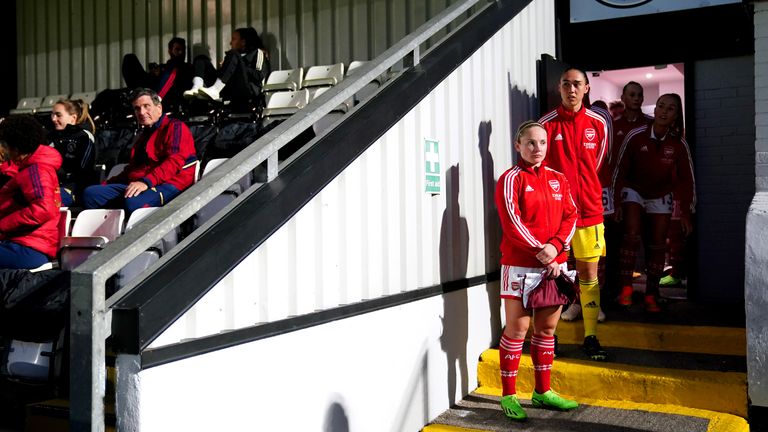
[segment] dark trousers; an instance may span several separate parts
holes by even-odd
[[[107,184],[105,185],[96,185],[87,187],[83,194],[83,204],[86,209],[101,208],[108,208],[125,209],[128,214],[139,208],[150,207],[160,207],[169,202],[181,192],[173,186],[167,184],[163,184],[149,189],[136,196],[129,198],[124,197],[127,185],[123,184]]]
[[[123,56],[122,69],[122,75],[127,87],[133,89],[140,87],[156,89],[158,82],[158,77],[154,76],[146,71],[135,54],[130,53]]]
[[[252,98],[251,91],[248,84],[245,69],[247,66],[243,61],[241,55],[234,51],[230,50],[226,54],[220,69],[216,71],[208,57],[204,56],[198,56],[193,60],[193,65],[195,76],[202,78],[206,86],[210,86],[215,82],[218,77],[225,85],[221,93],[222,98],[230,101],[233,108],[239,109],[248,107]]]
[[[0,241],[0,269],[34,269],[50,261],[50,259],[44,254],[31,248],[6,240]]]

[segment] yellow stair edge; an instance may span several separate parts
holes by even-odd
[[[656,404],[625,401],[617,401],[584,398],[577,400],[581,404],[617,409],[642,411],[690,416],[709,420],[707,432],[749,432],[750,428],[746,420],[739,416],[718,412],[667,404]],[[431,424],[423,427],[422,432],[486,432],[481,429],[472,429],[440,424]],[[501,396],[501,389],[488,387],[479,387],[474,392],[493,396]],[[517,393],[521,398],[530,399],[530,393]]]
[[[746,356],[746,330],[742,328],[707,326],[695,326],[607,321],[598,325],[598,337],[602,346],[657,351],[672,351],[676,352]],[[582,344],[584,337],[583,321],[579,320],[569,322],[560,320],[557,329],[558,341],[562,344]]]
[[[551,376],[553,388],[562,394],[571,396],[578,400],[589,399],[638,402],[653,401],[658,404],[679,406],[725,413],[743,417],[747,416],[746,373],[671,369],[557,358],[554,363]],[[501,390],[498,349],[489,349],[482,353],[478,367],[478,383],[480,388]],[[517,386],[520,390],[532,389],[534,385],[533,365],[529,355],[525,354],[521,357]]]

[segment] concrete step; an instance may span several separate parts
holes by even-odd
[[[525,422],[514,422],[506,418],[500,408],[498,395],[487,395],[475,392],[469,395],[456,406],[443,413],[423,429],[424,432],[453,432],[506,431],[513,430],[521,432],[607,432],[611,431],[654,432],[684,431],[689,432],[749,432],[749,427],[746,421],[740,417],[711,411],[683,408],[677,406],[642,403],[581,400],[579,408],[568,412],[560,412],[533,408],[528,399],[521,399],[521,403],[529,417]]]

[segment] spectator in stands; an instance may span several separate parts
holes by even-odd
[[[205,99],[217,100],[223,98],[229,100],[233,109],[246,110],[255,106],[260,106],[263,98],[261,90],[264,82],[270,73],[269,55],[263,43],[256,30],[251,27],[235,29],[231,36],[230,46],[231,50],[227,51],[222,64],[217,72],[214,68],[210,59],[204,56],[198,56],[193,60],[194,74],[191,89],[184,92],[184,96],[190,98],[198,97]]]
[[[51,113],[51,119],[55,130],[48,134],[50,145],[60,152],[63,158],[63,162],[58,174],[61,193],[61,205],[67,207],[73,206],[79,199],[85,187],[96,182],[94,169],[95,153],[94,137],[95,125],[89,114],[88,104],[82,100],[75,100],[63,99],[56,102]]]
[[[602,348],[597,337],[597,325],[600,308],[600,292],[598,278],[598,264],[600,257],[606,254],[603,220],[602,189],[598,174],[607,153],[608,128],[602,116],[583,105],[583,98],[590,88],[585,74],[581,69],[569,68],[561,74],[559,85],[561,103],[557,108],[544,115],[540,121],[548,131],[549,149],[547,155],[547,162],[549,166],[563,173],[569,181],[578,212],[577,227],[572,244],[581,293],[580,299],[585,333],[583,349],[591,360],[607,361],[607,353]]]
[[[534,287],[545,277],[555,278],[566,270],[569,244],[576,228],[577,212],[568,181],[564,175],[548,167],[544,160],[548,150],[547,131],[539,122],[525,121],[518,129],[514,146],[521,156],[518,164],[505,172],[499,179],[496,187],[495,198],[503,233],[501,244],[501,292],[507,322],[500,341],[500,369],[503,392],[500,403],[506,416],[514,420],[523,420],[528,417],[517,399],[515,386],[524,341],[533,315],[533,334],[531,340],[531,358],[534,364],[535,386],[531,399],[534,406],[568,410],[576,408],[578,404],[574,401],[563,398],[550,388],[550,375],[554,357],[555,333],[561,310],[561,304],[530,309],[524,303],[528,291],[525,286]]]
[[[181,121],[167,117],[164,113],[160,97],[155,91],[145,88],[139,88],[132,93],[131,98],[133,108],[140,130],[132,147],[129,163],[121,173],[107,180],[107,184],[90,186],[84,191],[84,208],[123,208],[129,213],[141,207],[159,207],[170,201],[194,182],[197,161],[193,138],[187,126]]]
[[[692,229],[690,217],[695,205],[695,188],[692,159],[688,145],[682,134],[683,130],[682,103],[679,95],[671,93],[659,96],[654,112],[655,118],[652,124],[636,128],[629,132],[622,145],[613,178],[615,199],[621,206],[617,206],[615,216],[617,221],[623,221],[624,232],[620,253],[620,274],[623,284],[619,302],[627,307],[632,304],[632,277],[637,251],[642,239],[646,252],[646,278],[645,307],[648,312],[660,312],[657,302],[659,282],[663,274],[668,230],[674,201],[680,209],[680,221],[683,234],[688,235]]]
[[[185,39],[178,37],[174,37],[167,43],[169,59],[165,64],[150,63],[147,71],[142,66],[136,55],[131,53],[125,55],[122,64],[122,74],[128,88],[132,90],[136,88],[150,88],[157,92],[163,100],[166,109],[176,108],[181,102],[183,92],[191,86],[193,73],[192,66],[185,61],[187,48]]]
[[[56,256],[59,242],[58,225],[60,214],[60,195],[56,171],[62,165],[62,157],[56,150],[46,145],[46,132],[42,125],[29,115],[10,115],[0,123],[0,159],[3,163],[3,171],[9,178],[0,190],[0,269],[33,269],[46,263]]]

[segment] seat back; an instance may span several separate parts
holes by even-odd
[[[309,102],[309,91],[306,89],[295,91],[290,91],[276,92],[271,96],[263,113],[265,117],[280,115],[291,115],[300,109],[305,107]]]
[[[97,93],[96,91],[89,91],[91,92],[87,92],[73,93],[70,97],[71,100],[78,100],[78,99],[82,100],[88,104],[91,105],[93,101],[96,97]]]
[[[299,67],[294,69],[273,71],[270,74],[263,88],[265,92],[284,90],[294,91],[300,89],[302,86],[303,72],[303,68]]]
[[[217,159],[212,159],[207,162],[203,171],[203,176],[207,175],[209,173],[222,164],[228,160],[225,158],[215,158]]]
[[[33,113],[41,106],[42,102],[42,98],[38,97],[29,97],[20,99],[15,109],[10,110],[10,114],[29,114]]]
[[[60,100],[67,99],[68,95],[66,94],[58,94],[56,95],[49,95],[44,98],[40,106],[36,111],[36,113],[48,113],[52,112],[54,105]]]
[[[302,88],[317,86],[334,86],[343,80],[344,76],[344,63],[337,63],[337,64],[313,66],[308,69],[303,81]]]
[[[72,229],[71,236],[76,237],[105,237],[108,241],[113,241],[122,234],[122,229],[125,216],[125,211],[121,209],[85,209],[76,218]]]
[[[59,241],[61,244],[61,239],[69,235],[72,216],[71,211],[67,208],[60,208],[60,216],[58,226]]]
[[[140,208],[133,211],[128,219],[126,223],[125,230],[126,232],[134,227],[145,218],[151,214],[159,209],[159,207],[146,207],[144,208]]]
[[[332,111],[345,113],[349,111],[354,103],[353,98],[349,98],[345,101],[336,106]],[[312,96],[312,100],[314,100],[327,91],[332,87],[318,87]]]

